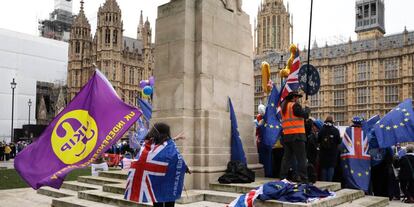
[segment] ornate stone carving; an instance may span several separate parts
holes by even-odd
[[[233,12],[237,11],[238,12],[243,12],[242,7],[242,0],[221,0],[223,3],[226,9]]]

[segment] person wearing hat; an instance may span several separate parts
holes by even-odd
[[[297,101],[303,96],[296,91],[292,91],[286,96],[285,100],[281,103],[282,109],[282,125],[283,131],[282,142],[284,149],[284,154],[282,160],[280,176],[282,180],[283,179],[287,178],[289,169],[296,169],[296,174],[293,179],[293,181],[300,182],[308,182],[307,169],[307,163],[305,143],[306,142],[305,127],[305,119],[308,119],[310,111],[308,107],[303,108]],[[307,104],[305,101],[305,107]],[[296,166],[292,166],[295,164],[296,162]]]
[[[334,126],[333,116],[327,116],[324,124],[318,135],[318,142],[320,151],[319,154],[319,162],[321,170],[321,181],[332,181],[337,163],[337,158],[339,154],[339,146],[342,141],[339,130]]]

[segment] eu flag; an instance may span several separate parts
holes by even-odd
[[[152,117],[152,107],[149,103],[145,101],[140,98],[138,98],[139,105],[146,120],[149,121]]]
[[[230,97],[229,98],[230,120],[231,120],[231,161],[239,161],[245,164],[247,164],[246,158],[245,155],[240,137],[240,135],[238,129],[237,119],[234,110]]]
[[[261,138],[259,144],[259,159],[260,163],[264,165],[265,175],[267,177],[273,177],[273,171],[272,166],[273,168],[272,155],[272,149],[274,145],[279,137],[282,129],[280,121],[280,114],[277,109],[281,94],[275,85],[274,85],[270,95],[268,98],[268,101],[264,117],[263,118],[263,125],[260,126],[260,132]]]
[[[263,144],[268,147],[273,147],[280,135],[282,129],[281,125],[280,120],[281,119],[280,114],[277,109],[280,98],[281,97],[279,91],[275,85],[274,85],[270,95],[268,99],[268,103],[266,109],[265,114],[263,118],[264,122],[264,124],[261,131],[262,133],[262,139],[261,139]]]
[[[380,148],[384,148],[389,147],[398,143],[407,142],[414,142],[414,113],[411,99],[407,99],[401,103],[384,116],[380,121],[375,124],[374,128],[375,132]]]

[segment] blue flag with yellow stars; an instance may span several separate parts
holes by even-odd
[[[239,161],[245,164],[247,164],[247,163],[246,159],[241,140],[240,135],[238,129],[238,127],[236,115],[230,98],[229,99],[229,108],[230,112],[231,128],[231,161]]]
[[[378,141],[380,148],[384,148],[389,147],[398,143],[407,142],[414,142],[414,113],[411,99],[407,99],[401,103],[384,116],[380,121],[375,124],[374,128],[376,137]]]
[[[278,113],[278,105],[281,95],[281,94],[275,85],[274,85],[270,95],[268,98],[268,103],[266,109],[265,114],[263,118],[264,122],[261,132],[262,136],[262,144],[266,146],[267,147],[273,147],[274,145],[277,141],[280,136],[280,134],[282,129],[280,119],[281,121],[281,116],[279,111]]]
[[[263,163],[265,173],[265,177],[272,177],[273,175],[272,149],[274,145],[277,141],[280,135],[282,129],[280,121],[281,117],[278,111],[278,105],[280,98],[281,94],[275,85],[273,85],[273,88],[269,97],[268,96],[268,101],[264,117],[263,118],[263,123],[260,127],[260,132],[261,137],[259,145],[259,160],[262,165]]]
[[[368,152],[369,150],[369,145],[368,138],[361,127],[347,127],[342,139],[341,150],[341,163],[343,171],[343,176],[345,183],[345,188],[359,189],[364,191],[368,194],[370,182],[370,170],[371,158]]]

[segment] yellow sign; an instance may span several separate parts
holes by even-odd
[[[62,116],[57,123],[54,129],[51,138],[51,143],[55,154],[63,163],[68,164],[73,164],[81,161],[89,155],[95,147],[96,145],[98,134],[98,129],[95,121],[93,117],[89,115],[88,111],[82,110],[75,110],[67,113]]]

